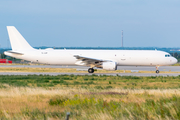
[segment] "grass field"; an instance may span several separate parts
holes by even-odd
[[[90,120],[95,119],[97,120],[130,119],[180,119],[180,76],[174,77],[144,77],[122,76],[108,76],[104,75],[100,76],[94,75],[86,75],[82,76],[78,75],[60,75],[56,76],[44,75],[30,75],[24,76],[20,75],[12,76],[4,75],[0,75],[0,115],[1,119],[65,119],[66,112],[70,112],[70,119]]]

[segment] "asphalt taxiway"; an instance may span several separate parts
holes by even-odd
[[[52,65],[0,65],[0,67],[22,67],[37,68],[68,68],[83,69],[87,69],[90,67],[80,66],[68,66]],[[132,70],[147,71],[155,71],[156,69],[156,67],[154,66],[118,66],[117,69],[120,70]],[[180,66],[162,66],[158,68],[160,69],[158,70],[163,71],[167,71],[180,72]]]
[[[160,74],[152,73],[139,73],[133,72],[131,73],[94,73],[92,74],[99,75],[108,75],[117,76],[115,75],[124,76],[179,76],[180,74],[180,73],[159,73]],[[70,68],[81,69],[86,71],[88,68],[89,67],[79,66],[67,66],[51,65],[0,65],[0,67],[21,67],[38,68]],[[74,75],[93,75],[89,73],[57,73],[47,72],[49,73],[43,72],[0,72],[0,75],[27,75],[31,74],[41,75],[39,74],[46,75],[65,75],[63,74],[69,75],[73,74]],[[123,70],[140,71],[154,71],[155,73],[156,68],[153,66],[118,66],[118,70]],[[159,68],[160,72],[162,71],[173,72],[180,72],[180,66],[162,66],[160,67]]]
[[[176,73],[158,73],[160,74],[152,73],[92,73],[95,75],[102,75],[115,76],[119,75],[120,76],[179,76],[180,74]],[[0,75],[51,75],[55,76],[60,75],[73,75],[71,74],[76,75],[93,75],[89,73],[53,73],[47,72],[49,73],[43,72],[0,72]]]

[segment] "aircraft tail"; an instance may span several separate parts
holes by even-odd
[[[11,45],[13,51],[20,50],[26,50],[35,49],[29,45],[29,44],[19,32],[14,26],[7,26],[8,33]]]

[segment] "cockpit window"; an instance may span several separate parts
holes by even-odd
[[[166,54],[165,57],[170,57],[171,55],[170,54]]]

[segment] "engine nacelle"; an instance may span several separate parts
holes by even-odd
[[[117,66],[116,62],[103,62],[102,67],[104,70],[117,70]]]

